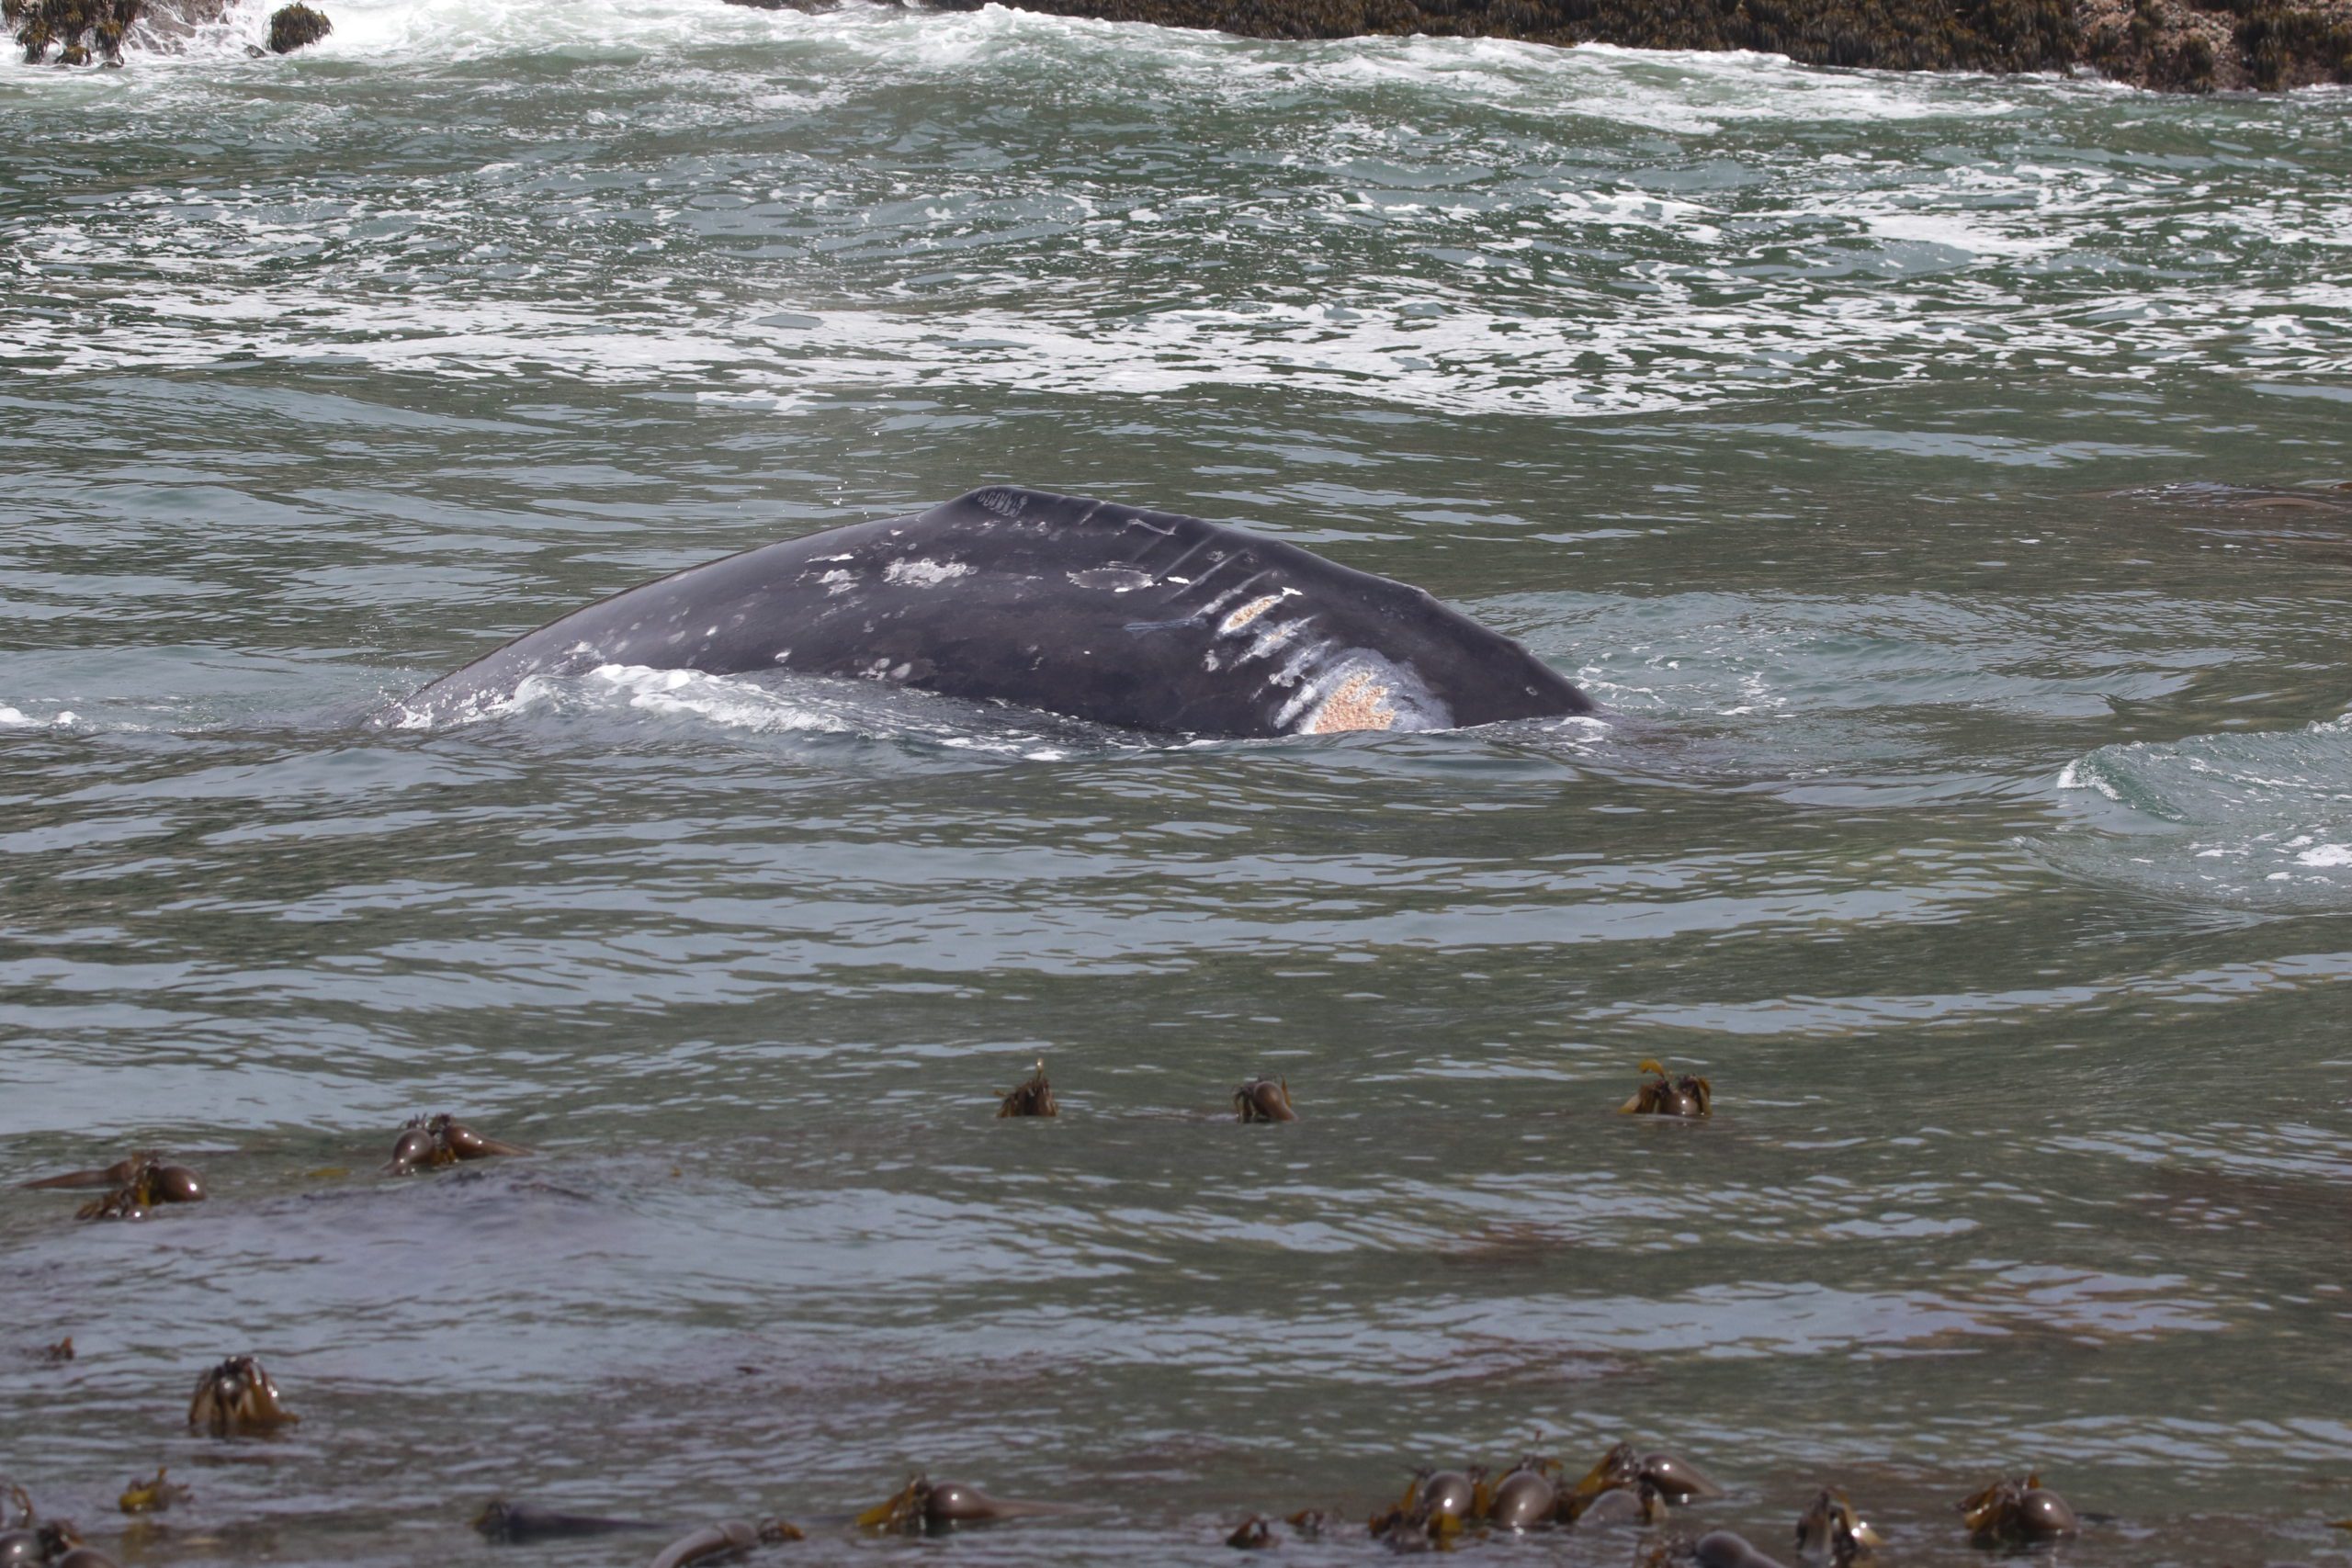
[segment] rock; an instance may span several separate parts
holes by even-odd
[[[285,6],[271,15],[267,46],[271,53],[286,54],[316,42],[332,33],[332,24],[323,13],[298,0],[295,4]]]
[[[1020,7],[1057,15],[1213,29],[1254,37],[1306,39],[1370,35],[1489,36],[1562,45],[1594,42],[1637,48],[1752,51],[1784,55],[1801,63],[1874,69],[2089,73],[2151,88],[2194,91],[2246,87],[2271,89],[2352,80],[2352,0],[1005,0]],[[943,9],[977,9],[989,0],[933,0]],[[775,5],[797,0],[732,0],[737,4]]]
[[[2352,80],[2352,0],[2079,0],[2078,10],[2084,43],[2084,64],[2106,76],[2144,86],[2197,92],[2248,88],[2272,90]]]
[[[131,39],[141,47],[174,51],[183,51],[203,28],[222,22],[231,0],[144,0]]]
[[[28,63],[41,63],[53,45],[58,49],[57,64],[72,66],[96,62],[118,63],[124,37],[143,10],[143,0],[0,0],[0,23],[11,28]]]

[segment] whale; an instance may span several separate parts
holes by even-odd
[[[1333,562],[1299,547],[1196,517],[1010,486],[989,486],[912,514],[835,528],[751,549],[617,592],[512,640],[384,711],[376,722],[424,727],[480,714],[535,677],[565,677],[616,664],[728,675],[766,671],[888,683],[974,702],[1018,706],[1127,730],[1198,738],[1252,739],[1372,730],[1426,731],[1584,715],[1596,706],[1582,691],[1518,643],[1407,584]]]

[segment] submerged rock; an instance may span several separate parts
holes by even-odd
[[[299,1],[276,10],[271,16],[267,47],[271,53],[286,54],[318,41],[332,33],[332,24],[323,13]]]
[[[1205,28],[1254,37],[1303,39],[1374,35],[1488,36],[1561,45],[1605,43],[1623,47],[1773,52],[1804,64],[1880,69],[2087,73],[2159,89],[2282,88],[2328,82],[2352,84],[2352,0],[1007,0],[1021,8],[1064,16]],[[977,10],[989,0],[933,0],[942,9]]]

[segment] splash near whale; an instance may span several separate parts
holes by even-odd
[[[1223,738],[1440,729],[1590,713],[1591,699],[1523,648],[1408,585],[1329,561],[1300,547],[1190,516],[1011,487],[988,487],[912,515],[830,530],[713,561],[616,594],[521,637],[398,704],[377,722],[430,724],[478,712],[535,675],[563,676],[616,664],[728,674],[766,670],[883,682],[968,700],[1010,704],[1132,730]]]

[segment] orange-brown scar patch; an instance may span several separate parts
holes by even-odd
[[[1231,612],[1220,624],[1220,631],[1228,635],[1244,629],[1281,600],[1282,595],[1267,595],[1256,599]]]
[[[1307,733],[1327,734],[1358,730],[1385,730],[1393,728],[1397,713],[1386,701],[1390,688],[1375,682],[1369,673],[1357,671],[1318,706],[1305,728]]]

